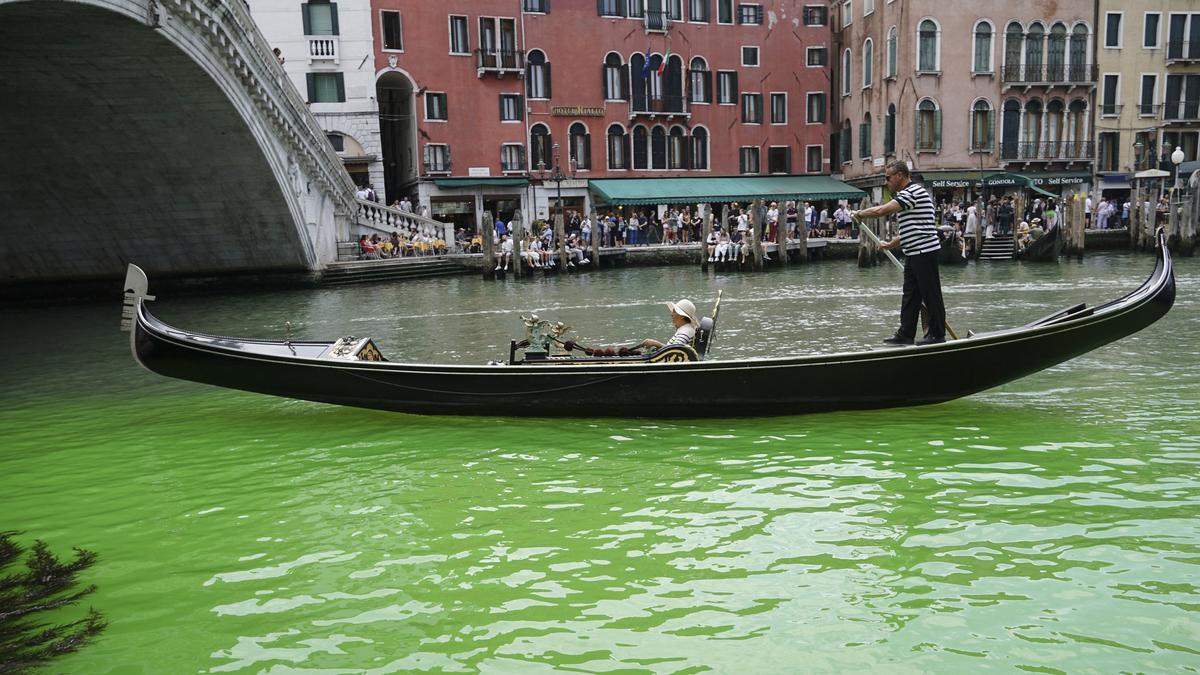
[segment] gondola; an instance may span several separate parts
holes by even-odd
[[[1051,228],[1040,237],[1021,250],[1016,253],[1015,258],[1021,260],[1040,262],[1055,262],[1063,252],[1063,240],[1061,234],[1062,227],[1056,226]]]
[[[1120,298],[1093,307],[1077,304],[1018,327],[981,333],[940,344],[845,353],[731,360],[710,359],[716,335],[713,321],[704,350],[656,360],[660,353],[608,357],[591,354],[580,358],[542,354],[515,358],[511,349],[509,361],[477,365],[386,362],[372,339],[349,337],[327,342],[270,341],[212,336],[173,328],[154,317],[148,309],[147,279],[132,265],[126,283],[126,316],[134,358],[148,370],[161,375],[228,388],[318,402],[419,414],[570,416],[648,417],[694,417],[797,414],[843,410],[888,408],[944,402],[985,390],[1045,369],[1146,328],[1170,310],[1176,293],[1172,264],[1161,229],[1157,234],[1157,264],[1142,286]]]
[[[938,228],[938,236],[941,246],[938,255],[939,266],[945,266],[965,264],[969,261],[963,253],[963,239],[953,227],[944,226]]]

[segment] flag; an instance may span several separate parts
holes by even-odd
[[[651,55],[648,47],[645,53],[644,58],[644,62],[642,70],[642,75],[643,79],[648,78],[651,69],[650,66]]]
[[[671,53],[670,50],[670,46],[668,45],[666,53],[661,62],[657,70],[657,74],[661,77],[664,73]]]

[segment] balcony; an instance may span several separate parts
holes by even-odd
[[[1101,103],[1098,106],[1098,113],[1100,117],[1119,117],[1122,113],[1124,106],[1123,104]]]
[[[1095,143],[1091,141],[1009,142],[1001,142],[1001,161],[1015,163],[1092,161],[1095,156]]]
[[[645,31],[653,31],[666,32],[669,28],[671,22],[671,18],[666,10],[646,10],[644,15]]]
[[[630,119],[642,115],[652,117],[663,116],[668,118],[677,116],[686,118],[690,116],[685,97],[681,95],[669,95],[671,96],[652,97],[648,99],[634,96],[630,102],[629,115]]]
[[[306,40],[308,45],[308,61],[310,64],[316,62],[339,63],[339,36],[334,36],[324,35],[322,36],[306,36]]]
[[[1171,101],[1161,106],[1162,113],[1160,118],[1164,123],[1169,124],[1177,123],[1184,124],[1194,124],[1200,121],[1200,100],[1186,100],[1182,101]]]
[[[494,72],[499,79],[506,73],[521,74],[524,70],[524,53],[516,50],[502,49],[481,49],[474,50],[477,66],[477,77],[481,77],[488,72]]]
[[[1022,86],[1027,88],[1035,86],[1048,87],[1061,86],[1071,88],[1078,86],[1094,87],[1098,77],[1098,67],[1094,64],[1007,64],[1002,69],[1002,81],[1005,87]]]
[[[1180,64],[1200,61],[1200,41],[1196,40],[1172,40],[1167,42],[1167,52],[1166,61],[1168,65],[1173,64]]]

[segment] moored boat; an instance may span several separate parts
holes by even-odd
[[[478,365],[389,362],[371,338],[349,337],[328,341],[273,341],[224,337],[192,332],[166,325],[148,310],[148,282],[141,270],[131,264],[125,288],[132,354],[147,369],[161,375],[228,388],[318,402],[422,414],[492,415],[575,416],[582,409],[593,415],[617,417],[707,417],[731,410],[757,415],[798,414],[837,410],[885,408],[937,403],[973,394],[1045,369],[1144,329],[1169,311],[1176,295],[1172,263],[1160,230],[1155,269],[1140,287],[1120,298],[1093,307],[1077,304],[1018,327],[981,333],[940,344],[881,350],[721,361],[704,356],[655,360],[655,353],[629,358],[563,357],[551,363],[533,363],[527,358]]]

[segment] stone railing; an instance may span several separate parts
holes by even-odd
[[[150,0],[148,18],[152,26],[159,27],[163,20],[159,7],[190,27],[193,35],[207,42],[209,51],[223,62],[226,69],[239,82],[259,113],[261,120],[269,124],[289,155],[334,203],[338,213],[348,216],[355,210],[355,186],[326,138],[324,133],[274,55],[270,46],[259,31],[243,0]]]
[[[378,233],[389,235],[395,230],[410,231],[414,229],[427,234],[440,237],[453,247],[454,239],[454,225],[427,218],[412,212],[405,211],[355,197],[356,205],[354,235]]]

